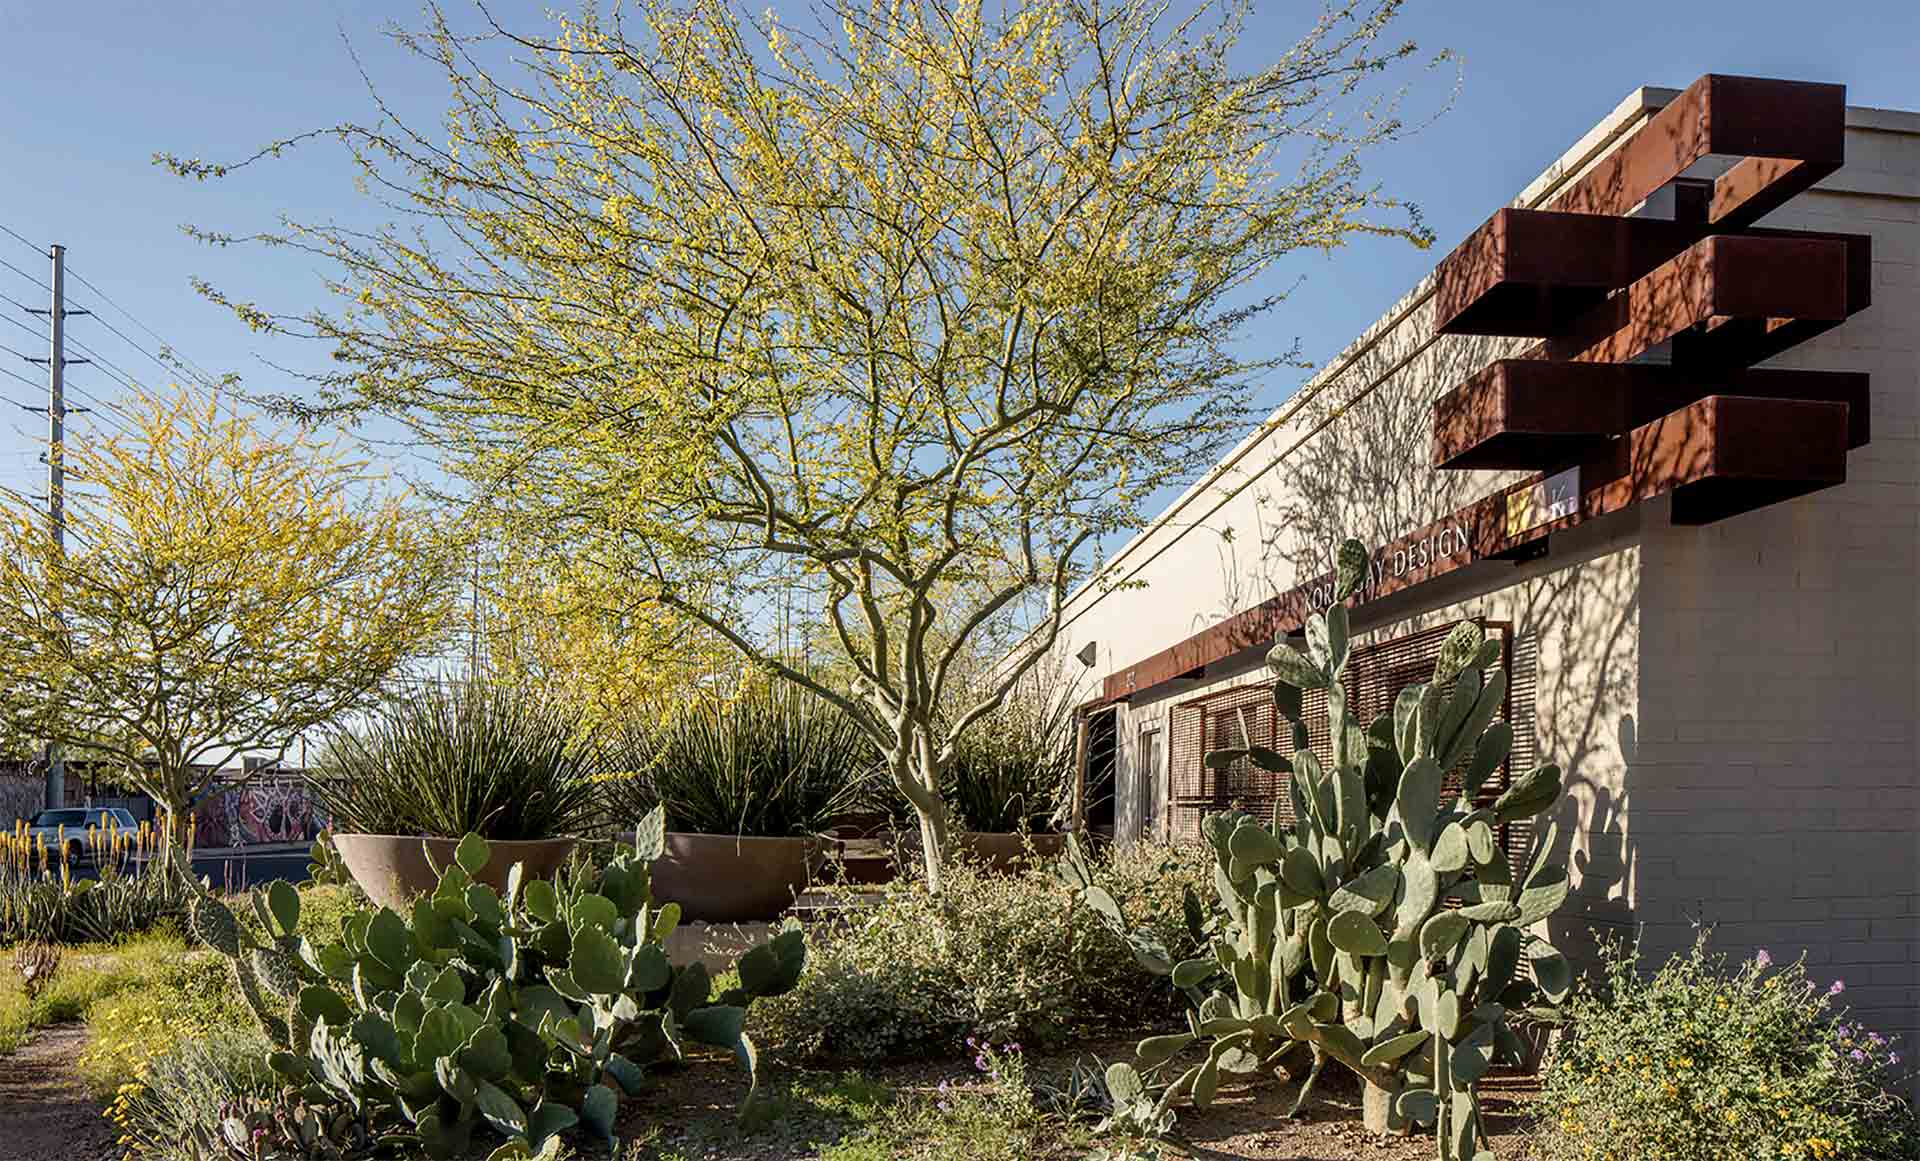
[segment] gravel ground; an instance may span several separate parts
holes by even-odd
[[[771,1096],[743,1121],[738,1111],[748,1092],[745,1078],[730,1057],[698,1057],[685,1067],[656,1074],[645,1093],[622,1102],[621,1135],[632,1144],[624,1157],[641,1159],[671,1156],[689,1161],[808,1161],[852,1129],[851,1122],[807,1101],[785,1097],[793,1085],[824,1091],[844,1070],[813,1070],[775,1058],[762,1061],[762,1094]],[[1434,1154],[1430,1137],[1380,1141],[1360,1130],[1359,1091],[1352,1079],[1330,1067],[1301,1118],[1290,1122],[1280,1116],[1292,1100],[1293,1086],[1270,1081],[1224,1084],[1211,1109],[1181,1109],[1179,1128],[1194,1157],[1243,1161],[1423,1161]],[[0,1058],[0,1161],[100,1161],[116,1157],[112,1129],[71,1070],[88,1034],[82,1024],[47,1027],[16,1053]],[[1483,1100],[1494,1136],[1492,1148],[1505,1161],[1522,1161],[1526,1126],[1519,1111],[1532,1090],[1525,1078],[1493,1076],[1483,1085]],[[862,1071],[895,1090],[931,1092],[941,1084],[968,1087],[980,1081],[965,1060],[873,1065]],[[1081,1045],[1081,1051],[1110,1061],[1129,1057],[1133,1039],[1105,1038]],[[1031,1062],[1033,1076],[1062,1075],[1075,1058],[1069,1053],[1043,1056]],[[1063,1147],[1054,1157],[1074,1156]]]
[[[766,1119],[743,1126],[736,1112],[747,1091],[746,1081],[730,1059],[697,1059],[683,1069],[656,1076],[647,1092],[622,1103],[623,1137],[645,1143],[633,1152],[640,1158],[683,1157],[688,1161],[807,1161],[846,1130],[845,1123],[802,1102],[789,1102]],[[1335,1067],[1329,1067],[1316,1085],[1312,1099],[1300,1118],[1289,1122],[1281,1115],[1292,1102],[1295,1087],[1268,1079],[1257,1083],[1225,1083],[1209,1110],[1180,1109],[1179,1129],[1194,1157],[1256,1161],[1428,1161],[1435,1153],[1430,1135],[1383,1141],[1362,1131],[1358,1082]],[[1534,1090],[1528,1078],[1495,1074],[1482,1083],[1482,1101],[1493,1137],[1491,1148],[1504,1161],[1524,1161],[1527,1125],[1520,1111]],[[979,1078],[959,1060],[870,1066],[862,1071],[896,1089],[930,1091],[946,1080],[951,1085],[973,1085]],[[775,1060],[762,1060],[763,1092],[778,1093],[798,1080],[824,1088],[836,1075]],[[1134,1039],[1106,1038],[1082,1045],[1080,1051],[1108,1061],[1130,1058]],[[1031,1064],[1034,1076],[1060,1075],[1073,1063],[1074,1053],[1041,1056]]]
[[[48,1026],[14,1053],[0,1057],[0,1161],[84,1161],[115,1156],[113,1129],[72,1071],[74,1061],[87,1041],[86,1027],[78,1023]]]

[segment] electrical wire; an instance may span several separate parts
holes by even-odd
[[[36,252],[44,255],[46,251],[21,234],[4,223],[0,223],[0,232],[4,232]]]
[[[51,294],[51,288],[48,284],[37,277],[3,259],[0,259],[0,266],[12,271],[44,290]]]
[[[204,386],[213,386],[212,377],[196,363],[181,352],[177,345],[171,343],[70,266],[66,270],[67,275],[91,292],[98,300],[113,309],[176,358],[181,366],[170,365],[159,356],[145,349],[96,313],[92,317],[102,326],[158,364],[173,370],[186,369]]]

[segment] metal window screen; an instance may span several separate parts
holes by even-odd
[[[1169,751],[1169,829],[1174,839],[1198,837],[1203,815],[1237,807],[1266,821],[1292,821],[1287,775],[1262,772],[1243,759],[1224,769],[1207,769],[1203,758],[1208,751],[1252,744],[1289,752],[1292,739],[1279,736],[1280,719],[1272,698],[1271,683],[1263,681],[1198,698],[1175,706],[1171,713]],[[1344,682],[1357,719],[1364,725],[1390,710],[1402,688],[1430,679],[1451,623],[1354,650]],[[1522,664],[1516,681],[1516,653],[1531,651],[1516,647],[1509,623],[1482,621],[1489,635],[1503,642],[1502,663],[1510,679],[1503,717],[1514,725],[1515,740],[1510,758],[1483,786],[1481,801],[1490,801],[1510,784],[1513,768],[1529,768],[1533,761],[1533,685],[1530,665]],[[1324,691],[1308,691],[1302,699],[1310,746],[1325,763],[1332,760]],[[1524,827],[1503,828],[1502,839],[1511,854],[1526,845]],[[1445,790],[1457,794],[1459,783],[1455,774]]]

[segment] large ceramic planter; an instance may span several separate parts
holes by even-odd
[[[961,832],[958,843],[959,849],[994,872],[1011,873],[1058,856],[1065,851],[1065,834],[1055,833]]]
[[[663,857],[652,866],[652,892],[655,900],[676,902],[681,906],[683,919],[710,922],[749,922],[775,919],[793,905],[798,894],[807,888],[824,855],[824,842],[810,837],[756,837],[668,832]]]
[[[452,864],[459,839],[408,836],[341,833],[331,836],[335,847],[353,878],[374,903],[400,910],[437,885],[434,865],[444,868]],[[572,837],[537,840],[489,840],[489,860],[474,878],[498,890],[504,890],[508,873],[516,862],[524,864],[524,875],[529,878],[550,878],[565,862],[577,843]],[[431,865],[426,852],[431,851]]]

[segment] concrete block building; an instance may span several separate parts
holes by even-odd
[[[1329,599],[1333,548],[1348,535],[1377,548],[1370,578],[1353,600],[1356,695],[1369,719],[1422,672],[1451,623],[1477,617],[1506,642],[1518,766],[1551,759],[1569,771],[1559,830],[1575,896],[1551,924],[1554,942],[1578,955],[1594,933],[1638,931],[1656,957],[1687,945],[1697,923],[1714,925],[1721,950],[1806,956],[1818,980],[1845,979],[1848,1003],[1870,1023],[1920,1045],[1920,584],[1920,114],[1847,106],[1840,86],[1708,76],[1686,90],[1638,89],[1123,548],[1068,603],[1059,656],[1097,686],[1083,714],[1088,822],[1118,838],[1191,836],[1202,814],[1234,804],[1269,811],[1280,788],[1244,771],[1205,769],[1203,753],[1273,728],[1263,654]]]

